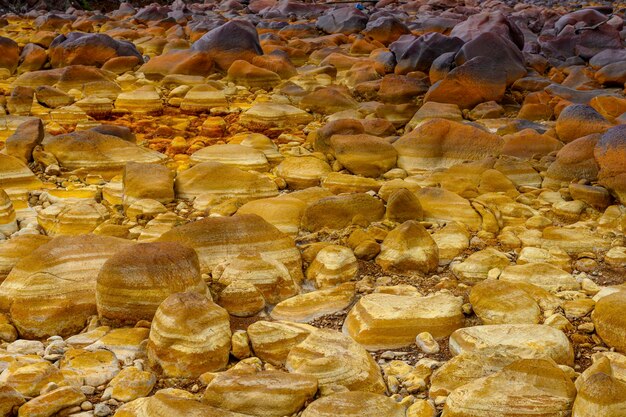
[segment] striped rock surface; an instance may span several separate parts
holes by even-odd
[[[109,257],[122,248],[133,244],[132,242],[110,237],[91,235],[58,237],[40,246],[18,262],[0,286],[0,310],[10,312],[14,324],[23,338],[41,338],[57,335],[67,336],[78,333],[83,328],[88,317],[96,313],[96,278],[100,269]]]
[[[148,114],[159,114],[163,109],[163,103],[161,97],[154,87],[150,86],[144,86],[132,91],[119,94],[115,101],[115,107],[116,109],[133,113]]]
[[[37,216],[38,223],[49,236],[70,235],[79,235],[93,232],[100,224],[107,220],[110,216],[106,207],[93,201],[81,201],[79,202],[59,202],[51,205],[40,211]]]
[[[176,243],[154,242],[152,243],[142,243],[121,249],[105,262],[97,277],[96,299],[99,316],[112,321],[133,324],[140,320],[151,320],[160,304],[171,294],[189,291],[207,296],[208,289],[201,277],[200,266],[197,255],[193,249]]]
[[[267,177],[253,172],[247,172],[235,167],[222,164],[218,162],[211,161],[201,163],[178,174],[175,181],[175,193],[180,198],[194,198],[202,196],[218,203],[226,199],[235,197],[245,200],[251,200],[277,196],[278,192],[276,184]]]
[[[456,389],[448,396],[443,413],[444,417],[517,417],[522,412],[524,416],[549,417],[569,416],[576,394],[576,389],[568,374],[549,359],[522,359],[511,364],[495,374],[473,381]]]
[[[355,278],[358,270],[358,265],[356,257],[350,248],[344,246],[334,245],[328,245],[320,250],[306,272],[307,279],[314,282],[317,288],[325,288],[332,287],[350,281]]]
[[[32,235],[29,234],[25,235],[12,237],[12,239],[0,242],[0,282],[4,281],[7,276],[20,259],[28,255],[40,246],[48,242],[52,238],[42,235]]]
[[[269,164],[265,154],[261,151],[248,146],[233,144],[225,144],[221,145],[215,145],[206,147],[197,151],[191,155],[190,160],[193,163],[198,163],[210,161],[217,162],[247,171],[252,170],[261,172],[265,172],[269,170]]]
[[[399,295],[379,293],[370,294],[361,298],[350,311],[343,325],[343,331],[369,350],[390,349],[408,346],[414,342],[417,335],[423,332],[429,332],[436,338],[444,338],[463,326],[464,320],[462,309],[463,300],[448,293],[439,292],[425,297],[413,295]]]
[[[0,188],[0,232],[7,236],[12,234],[18,230],[16,219],[15,212],[12,201],[8,195],[4,190]]]
[[[140,398],[125,404],[117,410],[115,417],[169,417],[178,415],[189,417],[249,417],[249,416],[210,406],[197,401],[192,395],[185,391],[174,389],[165,389],[158,391],[155,395],[148,397]]]
[[[274,370],[258,371],[250,365],[233,368],[226,372],[218,373],[208,385],[202,400],[209,405],[232,411],[262,417],[281,417],[294,414],[303,408],[305,402],[313,398],[318,389],[318,381],[314,376],[290,373]]]
[[[313,120],[313,116],[303,110],[293,106],[285,104],[267,103],[259,103],[254,105],[242,114],[239,121],[242,125],[255,130],[265,128],[276,128],[295,127],[299,125],[305,125]]]
[[[162,235],[158,240],[165,242],[177,242],[195,249],[198,254],[202,272],[210,272],[220,263],[236,256],[245,250],[253,250],[262,255],[281,262],[288,268],[293,279],[300,283],[302,279],[302,263],[300,253],[291,237],[287,236],[258,216],[249,214],[229,217],[215,217],[207,218],[185,225],[177,227]]]
[[[271,313],[271,317],[276,320],[282,320],[298,322],[308,322],[324,315],[338,312],[343,310],[350,306],[355,296],[355,282],[348,282],[335,286],[297,295],[281,302],[275,306]]]
[[[248,326],[247,333],[255,355],[259,358],[276,366],[284,366],[287,357],[291,348],[295,346],[307,338],[310,333],[317,329],[309,324],[280,321],[258,321]]]
[[[4,189],[7,194],[11,197],[25,199],[29,190],[39,189],[42,183],[25,164],[16,158],[4,154],[0,154],[0,188]]]
[[[332,329],[320,329],[314,331],[302,342],[292,348],[286,360],[286,368],[291,372],[313,376],[318,379],[321,393],[326,394],[332,393],[337,386],[341,386],[351,391],[364,391],[382,394],[387,390],[381,374],[380,369],[368,352],[358,343],[348,336]]]
[[[338,416],[347,417],[405,417],[406,410],[404,406],[386,396],[367,392],[345,392],[330,395],[316,400],[308,406],[302,414],[302,417],[334,417]]]
[[[221,370],[227,365],[231,343],[231,333],[228,313],[205,296],[194,292],[187,292],[173,294],[163,301],[157,310],[151,326],[147,351],[149,364],[156,370],[160,370],[167,377],[197,377],[206,372]]]
[[[43,141],[44,149],[54,155],[62,167],[72,170],[83,168],[94,174],[99,174],[106,178],[110,178],[122,172],[127,162],[159,163],[165,160],[166,156],[158,152],[145,148],[140,147],[130,142],[116,136],[102,134],[92,130],[85,130],[57,136],[50,136]]]
[[[237,212],[239,214],[254,214],[258,215],[271,224],[275,226],[282,232],[295,237],[298,234],[303,214],[306,207],[306,203],[300,199],[287,195],[280,195],[280,196],[255,200],[248,202],[241,206]]]

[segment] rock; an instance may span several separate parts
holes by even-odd
[[[578,390],[578,394],[574,403],[572,411],[572,416],[581,417],[596,415],[606,415],[607,417],[618,416],[625,411],[624,396],[626,393],[626,385],[621,374],[612,367],[619,363],[614,363],[607,357],[596,358],[597,354],[593,356],[594,362],[576,381],[576,386]]]
[[[509,266],[510,262],[507,256],[492,247],[479,251],[473,253],[461,263],[450,266],[455,276],[464,281],[475,283],[486,279],[489,271],[494,268],[501,270]]]
[[[16,158],[6,155],[0,154],[0,188],[3,188],[10,197],[19,196],[23,197],[27,194],[29,190],[37,189],[41,186],[41,182],[25,164]]]
[[[466,42],[473,40],[485,33],[493,33],[514,43],[520,50],[524,48],[524,35],[518,26],[501,11],[489,12],[486,11],[469,16],[469,18],[455,25],[451,32],[451,36],[457,36]]]
[[[4,384],[0,386],[0,415],[4,417],[8,417],[13,415],[13,409],[22,406],[25,402],[23,395],[9,385]]]
[[[613,125],[604,118],[604,117],[589,105],[581,104],[572,104],[561,111],[556,122],[556,131],[559,139],[565,143],[569,143],[579,138],[596,133],[603,133]]]
[[[28,255],[40,246],[48,242],[51,239],[45,235],[26,235],[16,236],[9,240],[0,243],[0,282],[4,281],[13,268],[19,261],[22,258]]]
[[[198,257],[194,250],[177,243],[161,242],[141,243],[118,251],[104,263],[97,277],[96,298],[99,318],[114,321],[112,322],[134,324],[141,320],[151,321],[160,304],[171,294],[188,291],[206,295],[208,290],[201,277]]]
[[[201,84],[192,87],[185,95],[180,105],[180,111],[192,113],[205,113],[214,108],[229,108],[229,103],[223,90],[218,90],[213,85]]]
[[[437,245],[439,253],[439,265],[448,265],[452,260],[460,255],[468,248],[470,243],[469,238],[469,233],[467,229],[463,224],[456,222],[449,222],[441,229],[433,233],[432,237]]]
[[[457,37],[449,37],[437,32],[427,33],[417,38],[411,35],[404,35],[388,47],[394,53],[397,63],[395,70],[396,74],[405,74],[414,71],[420,71],[428,73],[434,60],[445,53],[457,53],[463,44],[463,41]]]
[[[457,66],[461,66],[474,58],[487,57],[493,61],[494,68],[497,72],[505,75],[506,79],[506,85],[510,86],[517,80],[525,76],[527,72],[525,66],[525,60],[522,53],[515,44],[508,39],[492,32],[486,32],[480,34],[463,45],[457,53],[455,57],[455,62]]]
[[[185,391],[175,389],[165,390],[158,391],[154,396],[144,398],[140,398],[129,403],[122,405],[115,414],[119,417],[164,417],[174,415],[178,413],[189,416],[220,417],[247,417],[245,415],[228,411],[224,409],[210,406],[202,403],[196,400]]]
[[[319,382],[319,388],[322,395],[329,394],[337,390],[362,391],[376,393],[384,393],[386,388],[380,370],[373,359],[365,349],[349,337],[331,329],[320,329],[314,331],[302,342],[292,348],[286,360],[286,369],[295,374],[302,374],[316,378]]]
[[[433,84],[424,98],[425,102],[432,101],[443,103],[453,103],[464,109],[472,108],[478,104],[490,101],[500,101],[504,95],[507,84],[506,73],[502,71],[494,60],[486,56],[478,56],[453,69],[442,79]]]
[[[64,356],[60,361],[60,368],[64,375],[74,375],[80,379],[82,385],[96,386],[105,385],[115,377],[121,371],[118,359],[114,353],[103,349],[99,349],[94,351],[87,351],[83,349],[75,349],[71,348],[66,351]]]
[[[552,152],[560,150],[564,145],[558,140],[546,135],[541,135],[532,129],[525,129],[516,133],[504,136],[505,143],[502,149],[502,154],[524,159],[531,159],[535,157],[542,157]]]
[[[384,15],[379,17],[370,19],[362,33],[368,37],[385,45],[388,45],[397,40],[403,35],[410,34],[409,28],[399,19],[394,16]]]
[[[245,203],[236,212],[240,214],[255,214],[261,217],[266,221],[276,227],[282,232],[294,237],[298,234],[300,227],[302,217],[306,207],[306,203],[299,199],[286,195],[281,195],[276,197],[255,200]]]
[[[240,369],[232,369],[227,372],[217,374],[208,385],[202,400],[209,405],[223,409],[261,417],[280,417],[293,414],[302,409],[306,401],[312,399],[318,388],[317,379],[313,376],[283,372],[274,370],[258,371],[246,368]]]
[[[44,135],[44,129],[41,119],[32,119],[19,125],[16,131],[12,135],[7,138],[5,143],[7,154],[19,159],[23,162],[27,163],[32,160],[32,152],[36,145],[40,145]]]
[[[19,408],[19,416],[46,417],[51,416],[63,409],[78,405],[85,401],[86,397],[78,388],[72,387],[61,387],[32,399]]]
[[[397,153],[393,146],[389,142],[371,135],[361,134],[363,135],[333,135],[330,140],[330,144],[336,158],[339,162],[353,174],[376,178],[388,171],[396,165]]]
[[[283,129],[289,127],[295,127],[299,125],[305,125],[312,121],[313,117],[303,110],[287,104],[267,103],[260,103],[254,105],[243,113],[238,122],[254,131],[260,131],[273,128]]]
[[[349,248],[337,245],[328,245],[319,251],[311,264],[306,271],[306,278],[314,282],[317,288],[326,288],[333,287],[339,284],[353,280],[356,276],[358,269],[357,259]]]
[[[319,399],[310,404],[301,415],[304,417],[332,417],[338,415],[349,417],[349,416],[370,417],[384,416],[389,417],[405,417],[405,411],[404,407],[391,399],[382,395],[363,392],[348,392],[333,394]]]
[[[276,73],[267,69],[257,66],[243,60],[237,60],[232,63],[228,69],[228,78],[236,84],[248,87],[249,88],[262,88],[268,90],[280,83],[281,77]]]
[[[43,143],[44,149],[54,155],[62,167],[72,170],[83,168],[94,174],[99,174],[106,178],[110,178],[122,172],[127,162],[159,163],[164,160],[165,156],[157,152],[141,147],[115,136],[101,134],[95,131],[86,130],[55,136],[50,136],[44,139]]]
[[[125,92],[118,95],[115,101],[115,109],[121,112],[125,112],[137,114],[156,115],[160,114],[163,110],[163,103],[158,91],[153,86],[147,85],[130,92]]]
[[[86,201],[72,204],[65,202],[55,203],[40,211],[37,216],[37,221],[46,234],[52,237],[63,235],[80,235],[93,232],[100,224],[107,220],[110,216],[106,207],[93,201]]]
[[[524,288],[508,282],[488,279],[477,284],[471,290],[469,299],[475,314],[480,318],[482,323],[487,325],[496,324],[511,324],[515,323],[538,324],[541,318],[541,310],[537,303],[531,295],[524,291]]]
[[[562,182],[570,182],[574,180],[586,179],[590,181],[596,181],[597,179],[599,168],[594,156],[594,149],[600,137],[600,134],[592,134],[575,140],[565,145],[556,155],[556,159],[548,168],[544,180],[544,186],[553,189],[559,188]]]
[[[376,263],[380,265],[385,271],[414,272],[425,274],[433,272],[437,269],[439,261],[438,248],[436,244],[430,235],[421,224],[413,220],[409,220],[391,231],[385,238],[382,243],[381,252],[376,259]]]
[[[18,360],[9,365],[3,373],[2,381],[3,385],[13,388],[25,397],[36,397],[49,383],[59,384],[64,381],[64,376],[58,369],[48,362],[37,358],[31,358],[30,360],[26,359],[23,361]],[[17,399],[12,396],[8,398]]]
[[[297,282],[301,282],[302,276],[301,256],[292,238],[284,234],[258,216],[250,214],[227,217],[215,217],[203,219],[189,224],[177,227],[162,235],[158,240],[165,242],[178,242],[195,249],[199,258],[202,273],[211,272],[219,263],[239,255],[244,249],[257,252],[262,255],[283,263],[288,269],[293,279]]]
[[[623,204],[626,200],[626,168],[621,160],[626,151],[626,142],[623,135],[626,130],[622,124],[607,130],[601,137],[596,144],[594,150],[594,157],[599,166],[598,179],[600,184],[604,186]]]
[[[247,171],[254,171],[265,172],[269,170],[269,164],[265,155],[262,151],[246,146],[235,144],[226,144],[222,145],[215,145],[204,148],[194,153],[190,158],[191,162],[196,163],[211,161],[217,162],[225,165],[235,167]]]
[[[548,291],[555,292],[566,290],[580,290],[580,285],[573,276],[559,268],[549,263],[538,262],[536,263],[530,263],[522,265],[516,265],[506,266],[500,276],[500,280],[506,281],[521,282],[529,283],[544,289]]]
[[[512,417],[522,408],[527,415],[540,416],[556,416],[569,414],[576,395],[576,390],[568,375],[551,360],[541,359],[522,359],[511,364],[492,375],[478,379],[462,386],[451,392],[447,399],[443,415],[450,416],[490,416],[495,414],[503,416]]]
[[[385,217],[389,220],[399,223],[403,223],[407,221],[423,219],[423,210],[421,204],[415,194],[407,189],[403,188],[399,188],[390,195],[387,201]]]
[[[626,293],[620,291],[606,296],[597,301],[592,316],[593,321],[597,333],[600,337],[607,345],[616,349],[622,352],[626,351],[626,342],[623,337],[623,330],[626,326],[626,321],[624,321],[623,316],[619,311],[626,302]]]
[[[119,250],[133,243],[120,239],[102,236],[83,235],[72,237],[58,237],[40,246],[18,262],[1,285],[0,310],[9,312],[18,331],[24,338],[42,338],[54,335],[66,336],[77,333],[82,330],[88,317],[96,314],[96,301],[95,290],[97,273],[109,257]]]
[[[458,222],[466,225],[469,230],[475,231],[480,229],[482,221],[480,216],[470,204],[469,201],[455,193],[441,188],[431,187],[425,187],[416,192],[416,194],[422,207],[424,215],[424,220],[431,221],[440,221],[442,220]]]
[[[374,293],[362,297],[350,311],[343,325],[343,330],[358,342],[369,350],[390,349],[408,346],[414,342],[417,335],[423,332],[429,332],[436,338],[443,338],[448,336],[457,329],[463,326],[464,318],[461,310],[462,300],[449,294],[443,293],[438,293],[424,297],[412,295],[398,295],[379,293]]]
[[[349,7],[340,7],[338,8],[332,9],[317,19],[316,23],[316,27],[325,32],[330,34],[335,33],[349,34],[361,32],[365,28],[368,21],[368,16],[358,9]]]
[[[85,65],[101,67],[105,62],[114,57],[129,56],[136,57],[139,61],[143,61],[142,56],[131,42],[116,40],[105,34],[99,33],[88,33],[72,32],[66,35],[60,35],[56,37],[49,47],[50,64],[54,68],[64,67],[72,65]]]
[[[199,52],[207,52],[220,70],[227,71],[233,63],[238,60],[244,60],[249,62],[256,56],[263,54],[256,29],[251,23],[241,20],[231,20],[216,28],[211,30],[205,34],[193,44],[191,50]]]
[[[209,52],[186,49],[181,50],[175,49],[161,55],[155,56],[139,68],[139,71],[143,73],[149,78],[154,79],[159,79],[171,74],[191,75],[200,76],[209,76],[213,69],[214,63]]]
[[[150,372],[142,371],[133,366],[131,366],[122,370],[109,384],[109,388],[111,388],[111,398],[112,398],[118,401],[129,402],[141,397],[146,397],[152,390],[157,380],[156,376]]]
[[[273,322],[267,321],[257,321],[248,326],[247,332],[255,355],[262,360],[276,366],[284,366],[288,355],[292,348],[307,338],[310,333],[317,329],[307,324],[277,321]]]
[[[208,200],[209,205],[217,204],[229,198],[240,198],[244,200],[272,197],[277,195],[278,191],[275,183],[266,177],[254,172],[249,172],[217,162],[203,162],[178,174],[174,185],[176,196],[180,198],[196,198],[201,197]]]
[[[8,69],[9,75],[13,73],[17,68],[20,55],[19,49],[19,45],[13,40],[7,37],[0,37],[0,68]]]
[[[325,227],[331,229],[342,229],[354,223],[370,223],[382,219],[384,212],[384,204],[379,200],[367,194],[347,194],[323,198],[309,204],[305,210],[302,220],[302,226],[305,230],[316,231]]]
[[[214,281],[226,287],[236,283],[243,283],[254,286],[261,294],[264,300],[269,304],[275,304],[298,293],[298,283],[293,280],[289,271],[284,264],[269,257],[265,256],[253,251],[243,251],[242,253],[220,265],[215,268],[212,273],[212,277]]]
[[[496,135],[473,126],[444,119],[433,119],[422,124],[395,142],[394,146],[398,152],[398,167],[405,169],[410,174],[414,174],[424,170],[430,170],[438,168],[447,168],[465,161],[482,159],[490,156],[499,154],[503,144],[503,140]]]
[[[174,200],[174,189],[173,185],[174,177],[173,173],[166,167],[161,165],[155,164],[128,162],[125,166],[123,174],[124,200],[128,204],[146,198],[158,201],[165,204]]]
[[[4,190],[0,188],[0,232],[8,236],[14,234],[18,229],[18,225],[16,219],[16,215],[12,201]]]
[[[231,336],[228,313],[204,296],[196,293],[187,292],[173,294],[166,299],[159,307],[152,322],[147,350],[150,365],[161,371],[168,377],[175,377],[194,378],[204,373],[223,369],[227,364],[230,350]]]
[[[573,350],[567,337],[563,332],[546,325],[534,324],[503,324],[499,325],[487,325],[470,327],[457,330],[450,336],[450,350],[454,356],[467,352],[472,352],[487,355],[499,353],[505,356],[526,359],[536,359],[549,358],[560,364],[571,366],[573,362]]]
[[[145,348],[149,334],[149,329],[144,327],[136,327],[132,328],[124,328],[114,329],[110,331],[91,344],[84,348],[91,351],[102,349],[113,352],[118,359],[124,363],[131,363],[140,357],[145,358],[146,353]]]
[[[314,156],[299,156],[297,157],[287,157],[276,167],[275,172],[277,176],[283,178],[291,189],[303,189],[320,185],[320,182],[331,172],[331,168],[328,163]]]
[[[271,317],[276,320],[281,320],[297,322],[308,322],[325,315],[335,313],[343,310],[350,306],[355,296],[355,284],[352,282],[348,282],[333,287],[314,291],[294,296],[279,303],[275,306],[271,313]]]

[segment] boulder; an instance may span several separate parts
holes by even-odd
[[[131,42],[118,40],[114,39],[108,35],[101,33],[90,33],[72,32],[65,35],[60,35],[56,37],[49,47],[50,64],[54,68],[64,67],[72,65],[84,65],[100,67],[107,61],[112,58],[126,56],[136,57],[141,63],[144,59]]]

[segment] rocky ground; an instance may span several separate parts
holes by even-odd
[[[495,417],[626,417],[626,192],[626,58],[623,4],[608,2],[427,0],[330,3],[277,0],[176,2],[168,6],[85,2],[58,13],[52,4],[30,2],[23,13],[0,17],[0,208],[0,416],[235,417]]]

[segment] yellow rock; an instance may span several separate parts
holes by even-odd
[[[14,208],[10,198],[4,190],[0,188],[0,232],[7,236],[11,235],[18,230]]]
[[[27,195],[30,190],[39,189],[43,184],[26,165],[18,159],[4,154],[0,154],[0,188],[4,189],[12,199],[17,198],[26,199]]]
[[[288,195],[282,195],[275,197],[254,200],[246,203],[237,210],[237,214],[256,214],[277,228],[282,232],[294,237],[298,234],[303,214],[306,207],[306,203],[299,199]]]
[[[364,392],[347,392],[330,395],[320,398],[309,405],[302,414],[302,417],[334,417],[338,416],[347,417],[405,417],[405,408],[401,405],[392,399],[383,395]]]
[[[123,247],[133,245],[128,241],[110,237],[90,235],[58,237],[41,246],[20,260],[0,286],[0,310],[9,311],[16,327],[22,336],[28,338],[41,338],[56,335],[66,336],[77,333],[82,330],[88,317],[96,313],[95,285],[98,272],[106,260]]]
[[[307,322],[324,315],[334,313],[343,310],[349,306],[354,298],[355,294],[355,284],[352,282],[347,282],[334,287],[318,290],[303,294],[297,295],[281,302],[275,306],[271,313],[271,317],[276,320],[281,320],[299,322]]]
[[[416,193],[422,207],[425,220],[438,221],[456,221],[465,225],[472,231],[478,231],[481,227],[482,221],[480,216],[471,205],[470,202],[457,194],[441,188],[425,187],[416,192]]]
[[[509,258],[503,253],[492,247],[487,248],[472,254],[462,262],[451,266],[451,270],[456,277],[465,282],[475,283],[486,279],[490,269],[497,268],[502,270],[510,264]]]
[[[436,271],[439,261],[439,253],[437,245],[430,235],[421,224],[414,220],[410,220],[405,222],[390,232],[383,241],[381,247],[381,251],[376,259],[376,263],[382,267],[384,271],[394,271],[403,273],[414,272],[425,274]]]
[[[231,315],[239,317],[251,317],[260,312],[266,307],[266,301],[263,295],[259,289],[253,285],[249,283],[241,281],[237,281],[228,285],[219,293],[219,297],[217,303],[227,311]]]
[[[114,353],[106,350],[87,351],[82,349],[68,349],[60,362],[60,368],[63,373],[69,371],[75,373],[83,380],[83,384],[96,387],[107,383],[117,375],[121,369],[117,358]]]
[[[23,405],[25,401],[21,393],[20,393],[12,387],[3,383],[0,387],[0,416],[4,417],[8,417],[14,415],[13,410]]]
[[[126,111],[133,113],[146,114],[157,114],[163,111],[163,103],[161,97],[154,87],[150,86],[144,86],[132,91],[119,94],[115,102],[115,109]]]
[[[141,327],[134,328],[123,328],[111,330],[95,342],[84,348],[90,350],[104,349],[109,350],[114,353],[119,360],[126,364],[132,363],[132,361],[140,357],[145,357],[145,342],[149,334],[149,329]]]
[[[276,167],[275,172],[277,176],[283,178],[291,189],[303,189],[318,186],[327,175],[331,172],[331,168],[328,163],[314,156],[306,155],[304,156],[291,156],[286,158]]]
[[[235,257],[219,265],[213,270],[212,278],[221,285],[228,286],[234,283],[241,282],[250,284],[257,288],[269,304],[275,304],[298,293],[298,285],[293,279],[288,269],[280,262],[262,255],[257,252],[246,250]]]
[[[251,214],[228,217],[217,217],[207,218],[175,228],[161,236],[158,240],[166,242],[178,242],[193,248],[198,254],[202,272],[210,272],[220,263],[236,256],[245,250],[251,250],[283,263],[288,269],[293,279],[297,282],[302,282],[302,271],[301,256],[292,238],[284,234],[260,217]]]
[[[356,223],[360,225],[367,226],[368,224],[382,219],[384,215],[384,206],[383,202],[367,194],[361,193],[356,194],[344,194],[336,196],[322,198],[309,204],[304,213],[302,220],[302,228],[309,231],[317,231],[325,227],[331,229],[342,229]]]
[[[398,295],[379,293],[370,294],[362,297],[350,311],[343,325],[344,331],[369,350],[389,349],[407,346],[415,342],[415,337],[421,332],[429,332],[436,338],[446,337],[464,325],[464,317],[461,308],[463,300],[448,293],[441,292],[424,297],[416,295]]]
[[[365,349],[348,336],[331,329],[320,329],[313,332],[303,341],[291,349],[287,358],[285,366],[291,372],[302,374],[311,375],[317,378],[322,396],[339,390],[364,391],[375,393],[384,393],[386,389],[379,367]]]
[[[277,366],[283,366],[291,349],[309,336],[316,328],[307,324],[278,321],[258,321],[248,326],[247,332],[255,355],[262,360]]]
[[[506,266],[499,278],[504,281],[521,282],[532,284],[542,288],[548,291],[555,292],[566,290],[580,290],[580,285],[572,275],[553,265],[548,263],[528,263],[530,264]]]
[[[200,275],[200,266],[196,252],[192,249],[177,243],[154,242],[152,243],[141,243],[117,252],[104,263],[97,277],[96,294],[98,313],[100,317],[120,323],[126,323],[132,325],[141,320],[151,321],[160,303],[173,293],[189,291],[206,295],[208,290]]]
[[[495,374],[473,381],[456,389],[448,396],[444,410],[443,415],[447,417],[515,417],[519,415],[521,409],[526,416],[545,416],[556,417],[569,415],[576,395],[576,389],[567,374],[552,361],[548,359],[522,359],[511,364]]]
[[[21,258],[28,255],[40,246],[48,242],[50,238],[43,235],[34,235],[28,234],[26,235],[16,236],[7,241],[0,242],[0,282],[2,282]]]
[[[347,247],[336,245],[328,245],[319,251],[306,272],[307,279],[314,282],[317,288],[326,288],[335,286],[342,283],[350,281],[355,278],[358,268],[357,260],[352,251]]]
[[[18,417],[48,417],[53,415],[63,409],[78,405],[85,401],[86,397],[78,388],[72,387],[61,387],[31,400],[22,406],[19,410]]]
[[[133,366],[124,369],[116,376],[112,379],[109,385],[111,389],[111,397],[116,400],[124,402],[129,402],[138,398],[147,396],[149,394],[156,383],[156,376],[150,372],[140,370]]]
[[[15,389],[21,394],[26,397],[34,397],[39,395],[41,390],[48,384],[52,382],[58,384],[62,383],[64,380],[62,373],[55,367],[47,361],[39,360],[30,363],[18,362],[13,362],[5,371],[0,381],[1,382]]]
[[[541,317],[541,310],[533,298],[515,283],[499,280],[492,280],[488,279],[477,284],[471,289],[469,300],[475,313],[481,320],[483,324],[507,324],[516,323],[539,324]]]
[[[528,359],[550,358],[559,364],[572,365],[574,360],[572,347],[566,335],[561,331],[546,325],[534,324],[504,324],[500,325],[487,325],[464,328],[457,330],[450,336],[449,347],[454,356],[466,352],[473,352],[486,355],[499,353],[506,356]]]
[[[381,188],[381,183],[377,180],[370,178],[361,177],[354,175],[335,172],[331,172],[322,180],[322,186],[335,194],[348,193],[364,193],[372,191],[376,192]]]
[[[205,372],[219,370],[225,367],[228,361],[231,339],[231,334],[228,313],[204,296],[196,293],[187,292],[174,294],[168,297],[159,307],[152,322],[147,350],[149,362],[152,366],[163,371],[167,377],[179,377],[192,378],[200,375]]]
[[[253,170],[254,171],[265,172],[269,170],[269,164],[263,152],[251,147],[235,144],[224,144],[222,145],[215,145],[206,147],[197,151],[191,155],[190,161],[193,163],[199,163],[211,161],[238,168],[247,171]]]
[[[306,401],[312,399],[318,388],[317,379],[313,376],[289,373],[278,371],[257,371],[253,369],[232,369],[228,371],[216,374],[214,378],[208,385],[203,397],[203,401],[212,406],[231,411],[262,417],[281,417],[295,413],[302,409]]]
[[[626,292],[622,291],[617,292],[601,298],[596,304],[592,316],[593,321],[597,334],[607,345],[616,349],[621,352],[626,352],[626,339],[624,329],[626,329],[626,317],[623,313],[626,302]]]
[[[439,250],[439,265],[447,265],[455,258],[461,255],[469,246],[469,233],[466,227],[462,224],[458,222],[449,222],[444,227],[433,233],[432,237],[436,244]]]
[[[266,103],[257,103],[242,114],[239,120],[239,123],[254,130],[260,130],[268,128],[276,128],[295,127],[299,125],[307,124],[313,120],[313,116],[302,110],[287,104]]]
[[[37,220],[48,236],[70,235],[74,236],[93,232],[96,227],[105,221],[110,217],[108,210],[104,206],[93,201],[67,203],[63,202],[56,203],[49,206],[38,213]]]
[[[262,198],[274,197],[279,194],[276,184],[267,177],[255,172],[247,172],[235,167],[211,161],[198,164],[178,174],[175,183],[175,189],[177,197],[190,199],[202,196],[217,204],[227,199],[236,197],[246,201]]]

